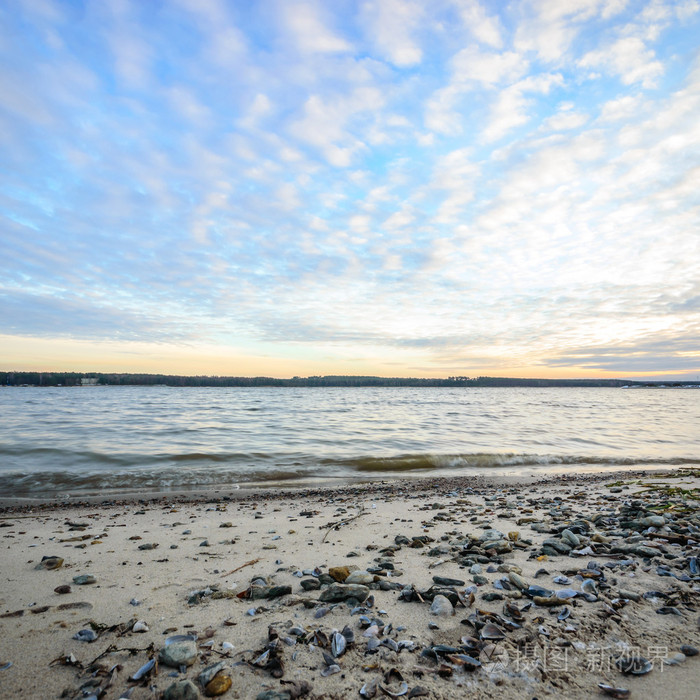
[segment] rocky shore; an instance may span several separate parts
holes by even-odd
[[[474,698],[695,698],[700,677],[700,473],[687,469],[666,473],[632,472],[511,481],[452,479],[403,481],[331,489],[166,496],[86,503],[17,505],[0,510],[2,592],[0,596],[0,687],[4,698],[251,698],[261,700],[383,697]]]

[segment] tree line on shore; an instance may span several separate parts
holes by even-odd
[[[197,387],[250,387],[267,386],[290,387],[556,387],[610,387],[633,386],[658,386],[661,382],[647,382],[616,379],[551,379],[453,376],[445,378],[420,378],[335,375],[284,378],[220,376],[186,376],[161,374],[77,372],[19,372],[0,372],[0,380],[3,386],[48,386],[120,385]],[[666,386],[680,386],[684,382],[663,382]]]

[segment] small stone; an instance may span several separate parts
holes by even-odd
[[[195,684],[188,680],[183,680],[172,684],[167,688],[163,696],[164,700],[199,700],[200,694]]]
[[[138,549],[146,551],[155,549],[160,545],[157,543],[144,543],[146,544],[139,545]]]
[[[464,580],[450,578],[439,576],[432,576],[433,580],[435,584],[446,586],[462,586],[466,585]]]
[[[696,647],[689,645],[681,645],[680,650],[686,657],[690,657],[697,656],[700,652]]]
[[[577,548],[581,546],[580,538],[569,529],[564,529],[561,534],[562,540],[574,548]]]
[[[311,578],[309,579],[304,579],[300,581],[300,584],[303,589],[307,591],[319,589],[321,584],[316,578]]]
[[[88,585],[96,583],[96,577],[92,575],[88,574],[83,574],[73,578],[73,582],[77,585]]]
[[[364,585],[372,583],[374,580],[374,575],[366,571],[358,571],[360,570],[351,572],[345,580],[345,584],[364,584]]]
[[[219,528],[231,528],[233,527],[233,523],[229,521],[222,523],[219,526]]]
[[[253,600],[258,599],[271,599],[281,597],[285,595],[291,594],[292,590],[291,586],[287,585],[282,586],[251,586],[248,590],[248,598]]]
[[[139,633],[148,632],[149,628],[147,624],[144,620],[139,620],[132,626],[132,632]]]
[[[368,597],[370,589],[366,586],[359,584],[347,584],[335,583],[330,585],[327,589],[322,592],[319,598],[321,602],[341,602],[352,598],[360,602],[364,601]]]
[[[343,583],[348,577],[350,573],[349,567],[345,566],[340,566],[338,567],[331,567],[328,572],[331,577],[337,582]]]
[[[208,696],[218,696],[223,694],[229,690],[232,685],[232,681],[231,677],[222,673],[218,673],[205,687],[205,694]]]
[[[66,584],[58,586],[54,590],[54,592],[61,595],[71,593],[71,589],[70,585],[64,585]]]
[[[197,648],[195,642],[190,640],[186,641],[174,642],[165,646],[159,653],[159,660],[165,665],[177,668],[183,665],[188,666],[192,665],[195,661],[197,657]]]
[[[98,637],[97,633],[91,629],[82,629],[72,637],[82,642],[86,642],[90,643],[96,640]]]
[[[39,569],[53,570],[61,567],[64,563],[64,559],[60,557],[56,556],[44,556],[39,564],[34,568]]]
[[[207,686],[214,678],[217,674],[226,669],[226,661],[220,661],[204,668],[199,674],[197,680],[203,687]]]
[[[434,598],[430,608],[431,614],[441,617],[447,617],[455,614],[454,608],[449,599],[445,596],[438,594]]]
[[[291,694],[285,690],[281,692],[272,690],[268,690],[260,693],[257,695],[255,700],[291,700]]]

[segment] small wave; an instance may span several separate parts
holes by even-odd
[[[648,458],[514,453],[406,454],[390,456],[367,455],[350,458],[328,458],[320,460],[311,456],[255,453],[247,454],[236,453],[214,454],[192,452],[159,456],[154,463],[142,458],[140,466],[130,464],[126,467],[112,456],[109,467],[93,463],[90,468],[78,465],[70,468],[44,468],[30,471],[6,468],[0,471],[0,494],[7,497],[59,498],[68,494],[76,495],[106,492],[187,490],[237,484],[292,483],[308,480],[361,479],[413,473],[427,475],[487,474],[491,471],[508,468],[523,471],[558,468],[583,467],[603,470],[608,469],[651,466],[666,467],[689,465],[700,466],[700,458]]]
[[[691,458],[672,458],[668,459],[625,457],[603,457],[576,455],[563,455],[516,453],[470,453],[466,454],[412,454],[388,457],[375,457],[371,456],[344,460],[324,460],[324,464],[329,465],[344,466],[356,472],[404,472],[416,470],[448,470],[471,469],[486,470],[510,467],[574,466],[579,465],[607,467],[637,465],[660,465],[677,466],[687,464],[698,464],[700,460]]]

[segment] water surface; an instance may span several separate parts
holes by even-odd
[[[517,473],[532,470],[610,469],[639,466],[700,465],[700,391],[687,389],[547,388],[278,388],[110,387],[0,388],[0,495],[53,497],[106,490],[188,488],[205,485],[308,481],[406,475]]]

